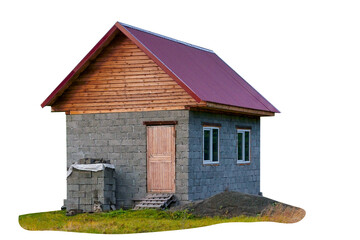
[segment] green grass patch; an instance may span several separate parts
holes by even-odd
[[[123,210],[118,210],[105,213],[85,213],[72,216],[66,216],[64,211],[57,211],[29,214],[19,216],[19,223],[24,229],[31,230],[49,230],[92,233],[113,234],[136,233],[164,231],[186,229],[207,226],[220,223],[233,222],[250,222],[265,221],[260,217],[253,217],[241,216],[233,218],[212,218],[208,217],[198,218],[190,214],[186,211],[178,211],[174,212],[150,209],[144,210]]]

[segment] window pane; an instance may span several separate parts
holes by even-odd
[[[242,159],[243,157],[243,134],[244,133],[240,132],[238,134],[238,160],[244,160]]]
[[[218,140],[219,130],[217,129],[213,129],[213,147],[212,145],[213,149],[212,148],[213,152],[213,158],[212,160],[216,162],[218,161],[219,152],[218,145]]]
[[[249,136],[250,132],[245,132],[245,161],[249,161],[250,153],[250,140]]]
[[[203,155],[204,159],[205,160],[210,160],[210,130],[204,130],[204,157]]]

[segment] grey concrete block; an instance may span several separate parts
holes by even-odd
[[[81,209],[85,212],[93,212],[93,205],[91,204],[80,204],[80,209]]]
[[[84,191],[69,191],[68,194],[68,199],[75,198],[79,198],[79,199],[87,197],[86,196],[86,195]]]
[[[67,191],[79,191],[79,185],[77,184],[68,184],[67,187]]]
[[[90,185],[92,184],[92,180],[91,178],[87,178],[83,177],[84,178],[80,178],[78,179],[78,183],[80,186],[80,190],[82,186],[83,187],[82,185],[86,185],[84,186]]]
[[[91,183],[89,184],[80,184],[80,189],[79,187],[80,191],[84,191],[87,192],[92,191],[92,184]]]
[[[95,140],[95,146],[108,146],[108,140]]]

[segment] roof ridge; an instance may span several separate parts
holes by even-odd
[[[140,31],[156,36],[161,38],[175,42],[181,44],[194,48],[200,50],[212,53],[214,53],[214,51],[213,50],[202,47],[195,45],[179,40],[166,36],[156,33],[143,29],[137,27],[124,23],[118,21],[118,23],[125,27],[127,27]]]

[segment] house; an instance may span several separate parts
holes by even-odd
[[[143,198],[148,193],[174,193],[177,200],[181,203],[207,198],[226,189],[252,194],[260,194],[260,117],[273,115],[280,112],[224,62],[211,50],[196,46],[125,24],[117,22],[46,99],[40,106],[51,106],[52,112],[66,112],[67,156],[67,167],[82,158],[104,158],[115,166],[116,184],[116,208],[133,206],[134,200]]]

